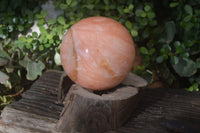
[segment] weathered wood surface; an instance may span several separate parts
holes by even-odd
[[[4,108],[1,114],[0,127],[0,132],[7,133],[39,133],[43,133],[47,132],[48,133],[52,133],[56,132],[55,129],[56,124],[60,116],[61,110],[62,112],[63,105],[58,104],[57,99],[60,77],[62,73],[57,71],[50,71],[48,72],[47,72],[34,83],[30,89],[23,93],[22,98],[22,99]]]
[[[148,84],[144,79],[134,74],[130,73],[123,82],[119,85],[109,90],[99,91],[95,91],[86,89],[74,83],[69,79],[65,73],[62,73],[58,97],[59,104],[63,101],[64,96],[66,96],[64,103],[64,108],[57,124],[57,130],[66,133],[72,133],[76,132],[85,133],[101,133],[107,131],[111,129],[115,129],[123,125],[131,115],[139,100],[138,93],[138,89],[134,87],[144,87]],[[70,88],[71,84],[73,86]]]
[[[106,133],[200,133],[200,93],[198,92],[189,92],[182,90],[177,90],[160,88],[158,89],[150,89],[144,90],[141,94],[140,92],[141,98],[141,99],[136,109],[133,113],[131,119],[123,126],[114,131],[110,131]]]
[[[121,127],[117,129],[112,131],[108,131],[107,133],[171,133],[200,133],[200,93],[194,92],[194,93],[181,90],[165,89],[146,89],[139,93],[140,94],[141,100],[135,110],[132,114],[131,118]],[[51,71],[45,73],[40,79],[36,81],[30,89],[24,93],[21,100],[13,103],[5,108],[2,112],[1,116],[0,125],[0,132],[5,133],[58,133],[55,129],[57,123],[60,118],[61,111],[63,110],[63,105],[57,104],[57,97],[61,72]]]
[[[65,107],[64,108],[59,121],[58,120],[57,128],[58,130],[63,132],[64,133],[72,133],[76,132],[85,133],[101,133],[107,131],[111,129],[115,129],[119,127],[126,122],[129,117],[130,117],[133,110],[136,106],[138,102],[138,96],[137,98],[138,89],[130,86],[118,87],[113,91],[109,93],[100,95],[93,93],[92,92],[88,90],[83,88],[76,84],[74,84],[69,91],[66,98],[64,102]]]
[[[147,81],[137,75],[133,73],[129,73],[127,77],[125,78],[121,84],[129,86],[133,86],[137,88],[142,87],[144,87],[148,85]]]

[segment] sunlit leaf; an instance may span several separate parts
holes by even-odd
[[[60,55],[57,51],[54,56],[54,60],[56,64],[57,65],[61,65],[61,60]]]
[[[50,19],[49,21],[48,19],[48,24],[51,24],[52,25],[56,23],[56,20],[54,19]]]
[[[66,4],[62,4],[64,3],[60,4],[60,8],[64,10],[68,8],[68,5]]]
[[[148,54],[148,52],[147,48],[143,47],[141,47],[140,50],[141,53],[144,54]]]
[[[72,1],[73,0],[66,0],[67,5],[70,5]]]
[[[57,19],[60,24],[64,25],[65,24],[65,20],[63,16],[59,16],[61,17],[57,17],[59,18]]]
[[[41,61],[37,62],[31,61],[29,62],[28,63],[26,68],[27,72],[27,75],[26,76],[28,80],[34,80],[39,76],[41,76],[43,69],[44,71],[45,66]]]
[[[0,71],[0,83],[2,84],[6,84],[6,83],[9,78],[9,76],[3,72]]]
[[[126,21],[126,23],[125,24],[128,29],[132,29],[132,23],[130,21]]]

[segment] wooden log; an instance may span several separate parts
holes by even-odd
[[[65,133],[79,133],[77,132],[84,133],[101,133],[106,131],[110,129],[115,129],[121,126],[130,116],[133,110],[137,103],[138,98],[137,97],[138,89],[133,87],[124,87],[116,88],[114,91],[107,94],[98,95],[90,91],[83,88],[76,84],[74,84],[70,89],[64,102],[64,108],[60,118],[57,124],[57,130],[62,132]]]
[[[0,131],[2,131],[5,133],[25,133],[46,132],[44,131],[51,133],[55,132],[54,130],[57,120],[53,118],[43,116],[29,113],[30,112],[23,111],[16,109],[12,108],[12,106],[8,106],[6,107],[5,107],[1,115],[2,119],[0,122]],[[8,129],[4,128],[6,127],[10,129]]]
[[[127,77],[125,78],[121,84],[130,86],[139,87],[144,87],[148,85],[147,81],[141,77],[133,73],[129,73]]]

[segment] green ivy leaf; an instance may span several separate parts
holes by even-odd
[[[38,33],[36,32],[32,32],[32,36],[33,38],[37,38],[38,37]]]
[[[141,19],[140,23],[142,26],[146,26],[148,24],[148,20],[146,18],[142,18],[144,19]]]
[[[7,64],[8,62],[8,60],[4,58],[0,57],[0,66],[3,66]]]
[[[50,19],[49,21],[48,19],[48,24],[51,25],[55,24],[56,22],[56,20],[54,19]]]
[[[45,18],[47,14],[48,13],[44,10],[42,10],[40,14],[41,16],[41,18]]]
[[[23,66],[25,69],[26,67],[27,74],[26,76],[28,80],[35,80],[39,74],[40,75],[41,75],[43,70],[44,70],[45,66],[41,61],[37,62],[31,60],[26,56],[25,55],[24,59],[19,61],[19,64]]]
[[[3,72],[0,71],[0,83],[6,85],[7,85],[7,84],[9,77],[8,75]]]
[[[51,44],[50,43],[46,43],[44,46],[47,48],[51,47]]]
[[[171,48],[170,45],[165,44],[164,46],[163,44],[163,46],[160,50],[161,53],[164,54],[169,54],[171,52]]]
[[[54,43],[54,40],[53,39],[49,39],[49,43],[52,44]]]
[[[93,4],[88,4],[86,7],[91,10],[95,7],[94,6]]]
[[[63,30],[61,25],[60,25],[56,27],[55,30],[57,34],[58,35],[62,34],[62,32]]]
[[[192,16],[193,15],[187,15],[186,18],[185,16],[183,20],[186,22],[189,22],[191,20]]]
[[[137,17],[141,16],[142,13],[144,13],[144,11],[140,9],[137,9],[135,12],[136,16],[139,16]]]
[[[140,16],[144,18],[148,15],[144,12],[142,12]]]
[[[130,10],[127,8],[126,7],[123,11],[125,12],[123,13],[130,13]]]
[[[118,5],[117,10],[121,15],[124,14],[123,8],[119,6]]]
[[[64,25],[65,24],[65,20],[63,16],[59,16],[61,17],[57,17],[59,18],[57,19],[60,24]]]
[[[149,55],[153,55],[155,52],[156,51],[155,48],[153,48],[149,50]]]
[[[150,19],[156,18],[154,17],[156,16],[154,12],[147,12],[147,17]]]
[[[6,82],[9,78],[9,76],[3,72],[0,71],[0,83],[2,84]]]
[[[72,1],[73,0],[66,0],[67,5],[70,5]]]
[[[186,58],[181,58],[180,56],[179,61],[177,64],[173,65],[173,67],[177,74],[182,77],[189,77],[193,75],[197,72],[197,67],[195,62],[191,60]]]
[[[128,8],[130,9],[128,10],[133,10],[134,6],[133,4],[130,4]]]
[[[141,53],[144,54],[148,54],[148,52],[147,48],[143,47],[141,47],[140,50]]]
[[[104,0],[104,3],[107,5],[109,5],[109,0]]]
[[[77,1],[73,0],[71,3],[71,7],[75,7],[78,3]]]
[[[39,27],[41,34],[45,35],[46,33],[47,35],[47,30],[42,26]]]
[[[193,83],[195,84],[191,84],[193,85],[188,88],[187,87],[187,91],[199,91],[199,87],[198,89],[199,84],[197,83]]]
[[[37,24],[39,27],[44,25],[44,19],[39,19],[41,20],[38,20]]]
[[[184,9],[186,12],[187,13],[191,15],[193,14],[193,10],[191,6],[189,5],[185,5]]]
[[[51,34],[47,34],[46,38],[47,36],[47,39],[52,39],[53,37],[53,35]]]
[[[61,3],[60,6],[61,9],[64,10],[68,8],[68,5],[66,4]]]
[[[10,58],[9,54],[2,49],[0,49],[0,57],[5,59],[10,60]]]
[[[39,19],[43,18],[42,17],[40,14],[36,14],[36,18]]]
[[[22,43],[26,42],[26,38],[24,36],[20,36],[19,39],[19,41],[24,42]]]
[[[28,80],[34,80],[39,76],[41,76],[43,69],[44,71],[45,66],[41,61],[37,62],[31,61],[29,62],[28,63],[26,68],[27,72],[27,75],[26,76]]]
[[[157,64],[158,63],[162,63],[164,60],[164,56],[162,54],[160,57],[159,55],[156,59]]]
[[[5,66],[7,73],[12,73],[14,71],[14,67],[12,61],[9,61],[6,67]]]
[[[181,45],[180,41],[175,41],[174,44],[175,48],[177,48]]]
[[[174,46],[176,47],[176,51],[175,52],[176,54],[180,54],[185,52],[185,47],[182,43],[181,45]]]
[[[170,61],[171,61],[172,66],[173,65],[175,65],[179,62],[179,58],[176,56],[172,56]]]
[[[171,2],[169,6],[172,8],[173,8],[179,5],[179,3],[177,2]]]
[[[166,37],[165,40],[166,38],[166,43],[170,43],[174,38],[176,30],[175,25],[176,24],[172,21],[167,22],[165,23],[166,33]]]
[[[24,31],[24,27],[20,25],[17,26],[18,30],[19,31],[21,32]]]
[[[189,53],[188,52],[184,52],[180,55],[182,55],[182,57],[188,58],[189,57]]]
[[[129,30],[132,29],[132,23],[130,21],[126,21],[125,24],[126,26]]]
[[[54,56],[54,60],[56,64],[57,65],[61,65],[61,60],[60,55],[57,51]]]
[[[25,55],[24,59],[19,61],[19,64],[22,66],[26,68],[28,63],[28,62],[32,61],[26,56]]]
[[[39,51],[43,51],[44,50],[44,46],[42,45],[39,46]]]
[[[131,30],[131,35],[134,37],[138,36],[138,31],[134,30]]]
[[[151,7],[149,5],[145,5],[144,10],[147,12],[151,10]]]

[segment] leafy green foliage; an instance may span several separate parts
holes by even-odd
[[[197,67],[195,62],[187,58],[181,58],[181,56],[179,60],[178,58],[175,60],[178,60],[173,62],[175,62],[173,66],[173,67],[177,74],[178,74],[183,77],[190,77],[196,73],[197,71]]]
[[[3,0],[1,1],[0,2],[0,89],[0,109],[14,100],[10,94],[12,94],[16,93],[24,87],[25,86],[22,85],[27,83],[23,83],[27,79],[22,76],[24,73],[24,69],[19,65],[19,61],[27,54],[30,52],[23,48],[25,47],[29,48],[33,47],[30,44],[34,41],[31,38],[27,39],[24,37],[17,38],[19,33],[24,34],[25,34],[28,28],[33,24],[35,19],[34,17],[40,10],[40,6],[39,6],[43,1],[32,0],[28,0],[25,2],[22,0],[12,0],[6,1],[8,0]],[[23,43],[18,43],[20,42],[25,42]],[[30,70],[34,68],[29,68]],[[12,40],[16,40],[15,42]]]
[[[154,33],[158,33],[161,35],[153,34],[153,38],[148,41],[146,47],[149,47],[148,43],[151,42],[150,48],[156,48],[156,51],[160,51],[157,53],[155,53],[156,61],[153,60],[149,62],[149,60],[145,60],[147,64],[150,64],[145,68],[151,69],[155,63],[155,68],[152,69],[157,69],[160,71],[160,75],[167,81],[169,85],[181,86],[188,87],[188,90],[198,91],[199,82],[199,78],[200,70],[198,67],[198,63],[200,55],[200,44],[199,46],[200,40],[199,36],[200,34],[199,29],[200,23],[199,19],[200,15],[200,2],[195,0],[195,1],[190,0],[188,1],[185,0],[181,1],[176,1],[167,3],[163,2],[156,3],[156,1],[153,2],[156,8],[155,9],[156,15],[161,17],[157,19],[162,27],[157,27],[153,29]],[[163,69],[164,67],[170,74],[164,74]],[[149,58],[149,54],[143,54],[142,52],[144,58]],[[183,79],[188,82],[181,82]],[[159,40],[157,43],[155,39]],[[194,87],[196,89],[190,89]],[[162,15],[165,14],[165,16]],[[179,81],[180,78],[180,83]]]
[[[45,66],[41,61],[37,62],[32,61],[26,56],[25,55],[24,59],[19,61],[19,64],[26,68],[27,72],[26,78],[29,80],[35,80],[38,76],[39,74],[41,77],[42,71],[45,67]]]

